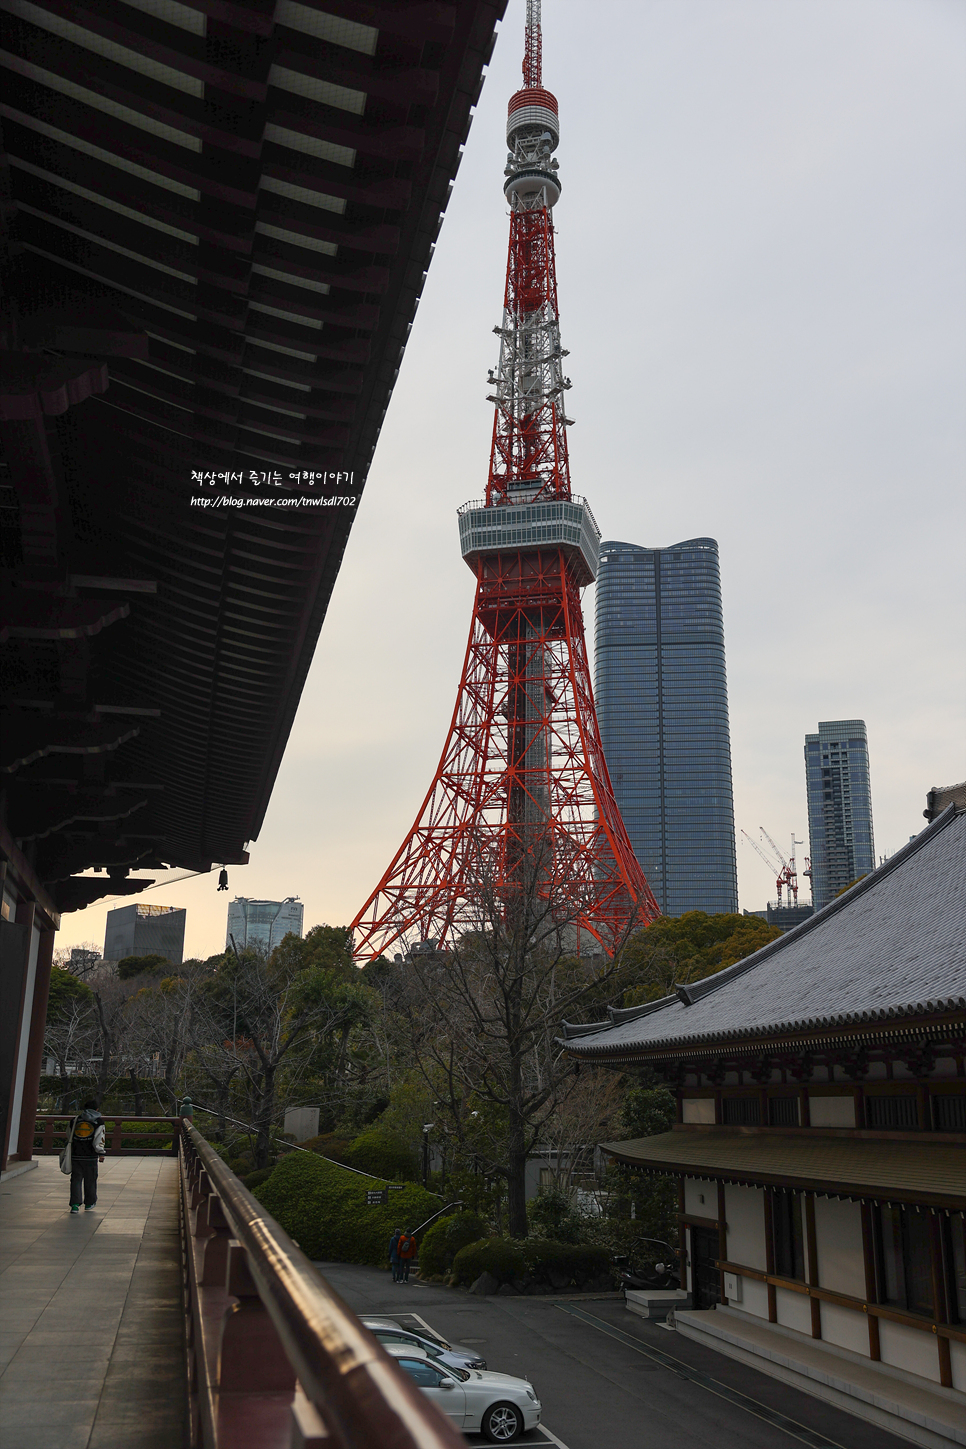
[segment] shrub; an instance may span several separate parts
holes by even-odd
[[[611,1271],[610,1255],[606,1248],[546,1240],[528,1239],[520,1246],[528,1271],[535,1282],[559,1289],[571,1285],[578,1287]]]
[[[611,1271],[610,1254],[606,1248],[536,1239],[517,1241],[500,1238],[491,1239],[471,1244],[456,1253],[453,1264],[453,1276],[458,1284],[469,1286],[484,1272],[489,1272],[501,1284],[526,1280],[542,1288],[561,1289],[571,1286],[579,1288]]]
[[[340,1162],[345,1161],[345,1154],[351,1144],[351,1138],[337,1132],[330,1132],[308,1139],[299,1145],[321,1156]]]
[[[299,1152],[285,1157],[253,1194],[312,1259],[380,1265],[388,1263],[388,1243],[394,1229],[400,1226],[416,1227],[438,1209],[439,1200],[415,1184],[407,1183],[401,1191],[390,1193],[388,1206],[367,1207],[366,1191],[384,1186],[381,1181],[347,1172],[315,1155]]]
[[[274,1171],[274,1167],[266,1167],[248,1173],[244,1176],[241,1179],[245,1186],[250,1192],[267,1180],[271,1176]]]
[[[519,1245],[507,1239],[495,1237],[469,1244],[457,1252],[453,1260],[452,1271],[457,1284],[469,1286],[484,1272],[488,1272],[502,1284],[525,1277],[527,1265]]]
[[[373,1129],[360,1134],[345,1152],[344,1162],[357,1169],[388,1180],[413,1181],[419,1175],[415,1154],[401,1139],[383,1130]]]
[[[558,1242],[579,1243],[583,1235],[583,1224],[573,1208],[570,1198],[558,1188],[541,1188],[539,1194],[527,1206],[528,1224],[545,1238]]]
[[[419,1261],[421,1277],[445,1275],[451,1270],[456,1253],[470,1244],[478,1242],[486,1236],[486,1225],[481,1217],[472,1211],[447,1215],[428,1228],[419,1245]]]

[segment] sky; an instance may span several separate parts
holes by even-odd
[[[774,895],[774,878],[742,838],[764,826],[784,850],[792,833],[808,842],[802,738],[822,720],[862,717],[868,726],[876,855],[890,855],[922,827],[926,790],[966,777],[966,614],[962,566],[966,531],[966,5],[945,0],[543,0],[544,83],[560,101],[562,197],[554,212],[563,346],[568,347],[571,483],[590,502],[604,537],[655,547],[709,534],[719,541],[727,654],[740,908],[759,909]],[[473,577],[460,558],[455,510],[485,490],[492,416],[486,370],[495,366],[508,241],[503,186],[506,101],[521,84],[524,0],[509,2],[359,512],[265,822],[247,868],[231,867],[229,894],[216,892],[216,874],[164,885],[143,899],[187,908],[186,955],[223,950],[229,899],[302,897],[306,924],[348,924],[363,904],[414,821],[438,761],[455,700],[472,608]],[[103,944],[106,910],[133,897],[66,915],[57,945]],[[593,646],[593,587],[583,597],[589,642]]]

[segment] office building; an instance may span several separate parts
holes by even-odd
[[[160,955],[174,965],[180,965],[183,961],[186,909],[157,905],[133,904],[108,911],[104,950],[104,960],[116,961],[132,956]]]
[[[596,695],[602,741],[614,792],[634,849],[664,915],[678,916],[688,911],[737,912],[737,889],[731,759],[718,548],[714,539],[696,538],[659,550],[611,540],[602,543],[597,584]]]
[[[267,952],[273,950],[290,932],[300,937],[303,933],[303,905],[297,897],[290,897],[282,901],[256,900],[237,896],[229,905],[226,939],[226,949],[231,947],[233,941],[236,949],[240,951],[247,946],[255,946]]]
[[[812,886],[815,909],[820,910],[843,889],[875,868],[867,731],[863,720],[820,721],[817,734],[806,734],[805,751]]]

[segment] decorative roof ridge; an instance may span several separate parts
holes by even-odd
[[[626,1008],[607,1007],[608,1015],[612,1024],[635,1020],[665,1007],[673,1002],[674,996],[668,996],[653,1001]]]

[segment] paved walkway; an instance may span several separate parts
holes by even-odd
[[[95,1210],[74,1215],[68,1213],[68,1181],[60,1172],[56,1157],[41,1157],[37,1168],[3,1182],[0,1194],[0,1441],[11,1449],[179,1449],[185,1441],[185,1387],[178,1223],[178,1168],[174,1158],[110,1157],[100,1170],[99,1201]]]

